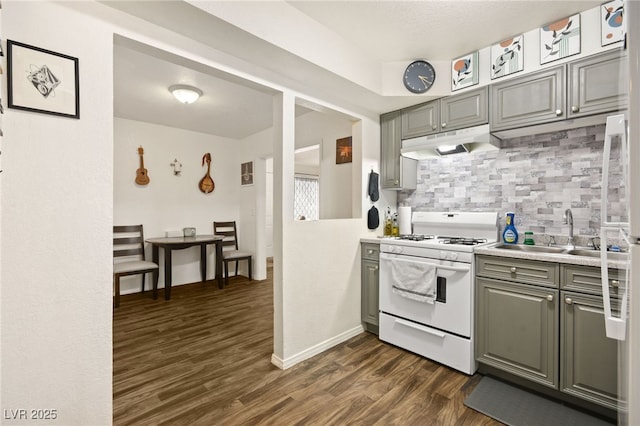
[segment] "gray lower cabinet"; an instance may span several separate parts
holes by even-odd
[[[476,255],[476,357],[482,368],[483,364],[546,387],[555,397],[564,398],[568,395],[613,411],[617,407],[617,342],[606,337],[602,296],[600,285],[600,269],[595,267],[494,256]],[[619,309],[617,298],[619,271],[610,268],[609,283],[615,310]]]
[[[558,330],[559,318],[557,306],[558,290],[521,284],[482,278],[476,278],[477,290],[477,357],[478,361],[551,388],[557,388],[558,354]]]
[[[379,322],[378,316],[379,314],[379,244],[367,243],[361,243],[361,319],[366,330],[378,334]]]
[[[529,126],[566,119],[565,65],[561,65],[495,84],[491,85],[491,127],[492,131],[504,130],[519,127]]]
[[[561,370],[560,391],[615,410],[617,402],[617,342],[607,338],[605,332],[602,297],[580,293],[562,291],[561,325]]]

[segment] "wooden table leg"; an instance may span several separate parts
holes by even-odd
[[[165,266],[164,264],[165,276],[165,300],[170,300],[171,296],[172,266],[172,253],[171,255],[172,250],[168,247],[164,247],[164,258]]]
[[[207,267],[206,244],[200,244],[200,251],[201,257],[200,262],[201,274],[202,282],[206,282],[207,272]]]
[[[218,287],[221,289],[224,288],[224,285],[222,273],[222,256],[223,258],[222,249],[223,245],[221,240],[215,241],[215,276],[218,283]]]
[[[158,296],[158,282],[159,268],[154,271],[153,276],[153,299],[156,300]],[[156,245],[152,245],[152,258],[153,262],[159,265],[159,247]]]

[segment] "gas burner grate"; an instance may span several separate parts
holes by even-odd
[[[476,245],[486,243],[487,239],[472,238],[460,237],[440,237],[440,243],[444,244],[461,245]]]
[[[412,234],[408,235],[400,235],[398,238],[401,240],[420,241],[434,239],[435,237],[436,236],[432,235]]]

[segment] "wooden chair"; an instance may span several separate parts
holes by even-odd
[[[159,266],[156,263],[145,260],[143,225],[131,225],[129,226],[113,226],[114,235],[113,240],[114,274],[114,288],[115,292],[114,301],[114,307],[119,307],[120,301],[120,277],[131,275],[142,274],[142,293],[145,289],[145,279],[146,273],[153,272],[153,285],[154,295],[157,290]]]
[[[247,252],[239,251],[238,246],[236,222],[234,221],[227,222],[213,222],[214,234],[223,236],[224,238],[222,242],[223,248],[224,279],[225,287],[228,283],[228,279],[229,275],[228,270],[228,266],[229,262],[235,262],[235,275],[238,276],[238,262],[244,260],[248,260],[248,276],[249,280],[252,280],[252,254]]]

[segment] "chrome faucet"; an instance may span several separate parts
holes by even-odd
[[[569,225],[569,235],[567,243],[568,247],[569,246],[575,247],[574,243],[573,226],[573,218],[572,213],[570,209],[566,209],[563,216],[564,222],[564,223]]]

